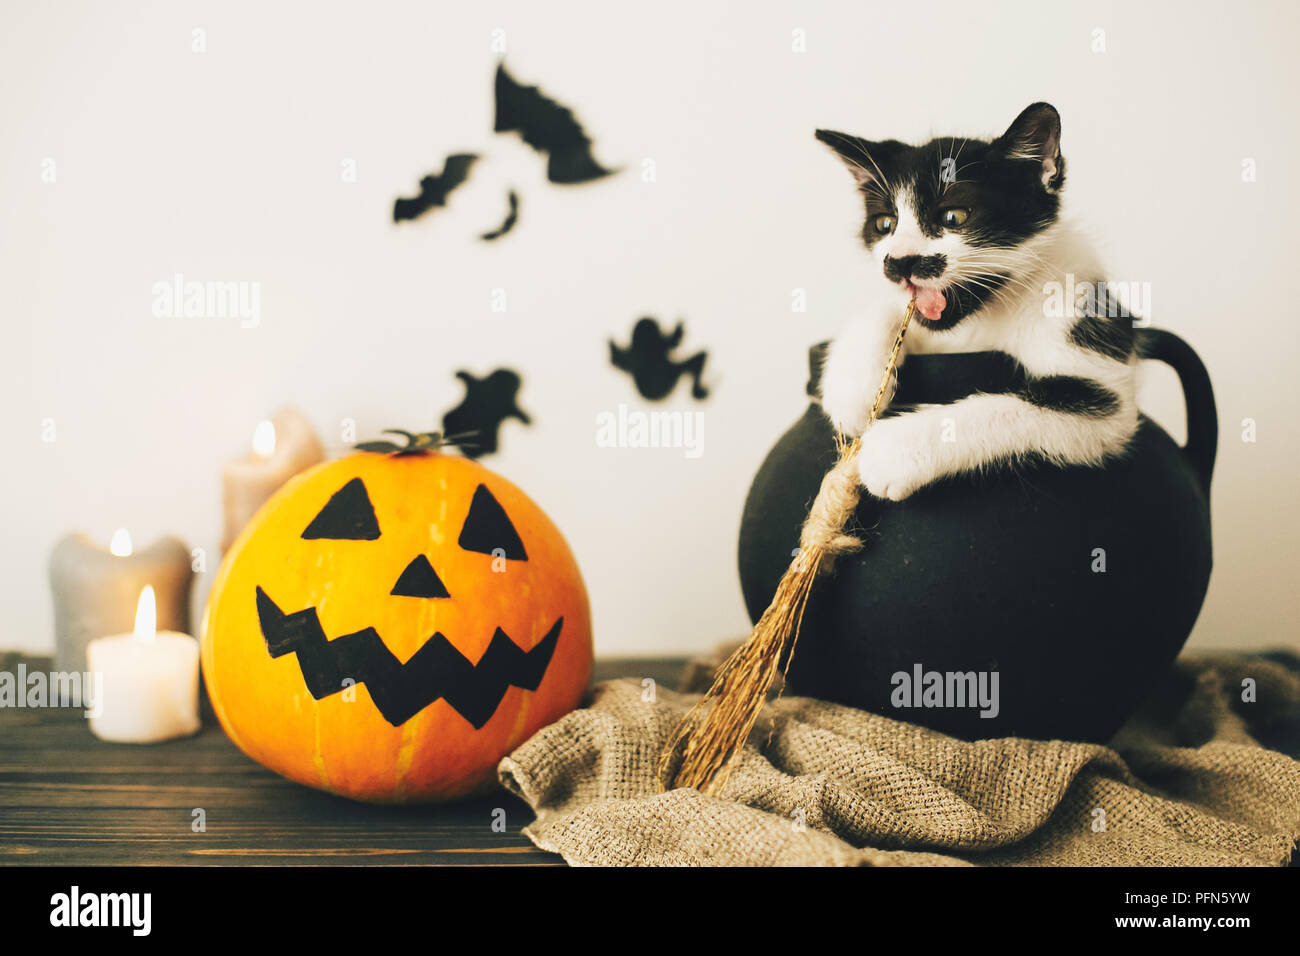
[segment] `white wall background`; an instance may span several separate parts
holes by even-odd
[[[1153,321],[1189,339],[1213,373],[1224,431],[1215,486],[1216,572],[1193,644],[1247,647],[1295,641],[1297,619],[1295,485],[1300,452],[1296,404],[1296,125],[1294,121],[1296,6],[1290,3],[924,3],[492,3],[6,2],[0,10],[0,286],[4,296],[0,407],[4,428],[1,646],[42,650],[53,645],[45,560],[60,533],[81,528],[104,540],[122,524],[143,544],[169,531],[218,553],[220,462],[245,452],[253,424],[287,401],[302,407],[337,453],[340,419],[355,418],[364,438],[389,425],[432,428],[462,394],[454,369],[518,368],[535,428],[506,423],[501,454],[484,462],[530,491],[566,532],[589,579],[599,654],[668,653],[702,648],[747,629],[734,566],[743,492],[768,446],[802,409],[806,346],[833,333],[855,310],[867,261],[854,242],[859,213],[848,177],[811,134],[826,125],[877,138],[1000,132],[1028,101],[1047,98],[1062,110],[1071,208],[1102,240],[1115,278],[1153,283]],[[639,401],[627,378],[608,366],[606,342],[645,314],[687,321],[686,346],[710,349],[704,455],[595,447],[596,413]],[[492,136],[493,28],[505,29],[511,72],[574,107],[605,162],[626,171],[594,185],[565,188],[545,184],[542,163],[513,136]],[[256,330],[229,320],[154,319],[150,287],[179,271],[192,279],[259,281],[263,316]],[[395,229],[390,203],[457,150],[485,150],[490,159],[446,212]],[[1151,372],[1144,405],[1181,439],[1183,414],[1172,373]],[[495,245],[473,237],[501,219],[507,184],[521,191],[520,226]],[[490,312],[490,291],[507,290],[509,312]],[[1242,443],[1239,422],[1257,420],[1258,443]],[[356,159],[359,182],[340,182],[343,159]],[[807,289],[808,312],[791,312],[793,288]],[[192,29],[206,30],[207,53],[191,53]],[[1257,161],[1258,182],[1242,183],[1242,159]],[[41,442],[41,420],[56,420],[57,442]],[[57,183],[41,182],[43,160],[56,160]],[[642,159],[655,160],[657,182],[641,181]],[[792,51],[793,30],[806,31],[806,53]],[[1105,30],[1105,53],[1091,52],[1095,29]]]

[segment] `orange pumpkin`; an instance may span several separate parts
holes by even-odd
[[[564,539],[542,510],[515,486],[472,460],[436,452],[385,454],[366,451],[314,467],[290,480],[264,505],[228,552],[212,588],[202,626],[202,669],[214,709],[226,733],[249,756],[293,781],[359,800],[396,803],[454,799],[491,786],[498,761],[539,729],[577,706],[591,676],[592,652],[588,598],[577,564]]]

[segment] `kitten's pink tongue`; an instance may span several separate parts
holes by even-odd
[[[926,319],[932,321],[938,321],[946,306],[946,298],[941,290],[930,288],[917,288],[915,298],[917,308]]]

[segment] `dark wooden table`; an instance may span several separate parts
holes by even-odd
[[[197,737],[147,746],[111,745],[93,737],[80,710],[0,708],[0,864],[59,865],[165,864],[170,865],[292,864],[505,865],[563,865],[562,858],[536,849],[520,831],[534,818],[530,808],[504,791],[452,804],[416,807],[381,807],[359,804],[294,784],[256,764],[239,751],[211,718]],[[617,659],[596,662],[596,680],[625,676],[650,677],[667,686],[676,686],[684,661]],[[49,659],[27,659],[28,670],[49,670]],[[19,658],[0,654],[0,670],[14,670]],[[193,831],[195,809],[204,811],[205,831]],[[505,830],[492,829],[497,809],[505,810]]]

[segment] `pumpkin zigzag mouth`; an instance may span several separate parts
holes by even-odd
[[[294,652],[308,690],[317,701],[345,689],[345,680],[365,684],[378,711],[392,726],[399,726],[440,697],[478,730],[492,717],[510,685],[535,692],[549,667],[564,621],[560,616],[540,642],[528,652],[521,649],[499,626],[477,664],[471,662],[443,635],[436,631],[404,665],[394,656],[373,627],[328,640],[314,608],[285,614],[260,587],[256,587],[256,604],[261,631],[272,659]]]

